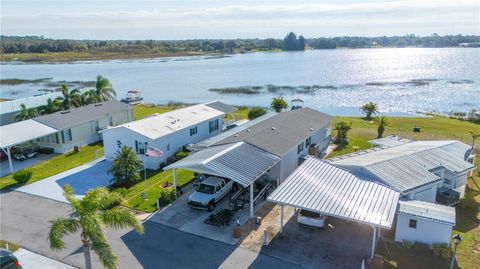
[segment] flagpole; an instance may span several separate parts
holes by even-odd
[[[146,180],[146,176],[147,164],[147,155],[145,150],[144,159],[144,180]]]

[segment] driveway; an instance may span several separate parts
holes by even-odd
[[[36,164],[49,159],[57,155],[58,154],[40,154],[32,158],[28,159],[24,161],[18,161],[12,158],[13,173],[24,168],[27,168],[32,166]],[[1,161],[0,166],[0,177],[3,177],[11,173],[10,172],[10,171],[8,159],[6,159]]]
[[[82,196],[90,189],[101,186],[109,186],[112,176],[107,173],[111,163],[101,158],[91,162],[69,170],[31,184],[14,189],[17,191],[26,193],[66,203],[67,202],[63,196],[63,186],[67,184],[71,186],[76,196]]]
[[[273,268],[280,269],[301,268],[297,265],[274,257],[216,241],[200,237],[148,221],[144,223],[145,235],[139,235],[135,232],[127,230],[116,231],[108,230],[107,235],[110,243],[119,258],[120,268],[243,268]],[[61,251],[54,251],[50,250],[47,239],[48,230],[50,225],[49,221],[58,217],[68,216],[71,212],[68,204],[14,191],[0,193],[0,215],[1,221],[0,238],[19,244],[25,248],[37,253],[76,267],[85,268],[79,234],[72,235],[65,238],[65,249]],[[94,268],[101,268],[97,256],[93,255]]]

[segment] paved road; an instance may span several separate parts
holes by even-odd
[[[121,268],[253,268],[299,268],[298,266],[279,259],[234,246],[188,234],[165,226],[147,221],[144,225],[145,229],[145,235],[139,235],[132,231],[107,231],[109,240],[120,259]],[[66,248],[60,252],[49,250],[47,238],[49,226],[49,221],[57,217],[68,216],[71,212],[69,205],[67,204],[15,191],[0,193],[0,217],[1,221],[0,238],[19,244],[23,247],[37,253],[71,265],[84,268],[79,235],[75,234],[66,238]],[[100,268],[98,259],[94,256],[95,267]]]

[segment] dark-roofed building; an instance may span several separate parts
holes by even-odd
[[[109,126],[114,126],[129,122],[133,120],[133,112],[131,106],[127,104],[113,100],[89,105],[58,112],[34,118],[33,120],[54,129],[59,131],[53,134],[39,138],[36,142],[43,148],[53,148],[56,153],[63,153],[73,150],[75,146],[80,146],[92,143],[101,140],[101,135],[97,132]]]

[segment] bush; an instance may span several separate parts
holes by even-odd
[[[22,184],[26,183],[27,182],[31,179],[32,175],[33,174],[31,170],[26,169],[22,169],[14,173],[13,178],[17,183]]]
[[[416,253],[428,253],[430,248],[429,249],[429,245],[424,243],[419,242],[415,242],[412,249]]]
[[[160,206],[166,205],[174,200],[175,200],[175,193],[173,190],[173,188],[161,188],[159,198],[158,198]]]
[[[432,246],[434,254],[444,259],[449,259],[451,256],[451,250],[448,244],[444,243],[436,243],[432,245]]]
[[[412,242],[407,240],[403,240],[402,242],[402,246],[407,249],[411,249],[413,245],[413,244]]]
[[[188,156],[189,155],[188,152],[183,151],[179,151],[181,152],[177,152],[175,155],[175,159],[177,160],[180,160]]]
[[[265,109],[261,107],[254,107],[250,109],[249,108],[248,115],[248,119],[251,120],[252,120],[263,115],[267,113],[266,109]]]
[[[118,193],[123,197],[126,197],[128,193],[127,189],[122,187],[123,188],[119,188],[114,191]]]
[[[167,163],[163,162],[161,164],[160,162],[159,169],[163,171],[163,168],[167,166]]]

